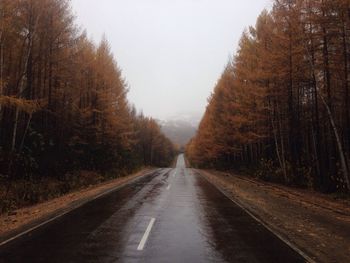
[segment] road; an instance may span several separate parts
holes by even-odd
[[[185,262],[297,262],[306,262],[303,258],[250,216],[207,181],[194,171],[185,167],[184,158],[180,155],[175,169],[160,169],[153,173],[108,195],[95,200],[68,214],[0,248],[0,262]]]

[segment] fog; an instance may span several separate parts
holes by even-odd
[[[125,0],[72,0],[72,6],[79,25],[86,29],[90,36],[97,44],[104,33],[110,43],[112,51],[130,87],[128,97],[138,110],[143,111],[147,115],[162,119],[168,119],[176,116],[193,115],[198,116],[204,112],[208,98],[229,57],[233,55],[236,49],[243,30],[250,25],[255,25],[256,18],[264,8],[270,8],[270,0]]]

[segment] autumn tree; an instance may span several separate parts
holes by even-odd
[[[263,11],[259,17],[255,26],[244,32],[237,52],[232,62],[229,80],[226,68],[215,88],[197,135],[187,147],[188,156],[194,164],[202,166],[207,163],[214,163],[216,168],[254,167],[259,170],[258,174],[268,180],[275,180],[289,184],[307,186],[326,192],[350,188],[349,173],[349,56],[349,12],[350,2],[345,0],[292,0],[275,0],[271,11]],[[208,138],[207,145],[203,146],[204,138]],[[219,158],[224,162],[215,162]]]
[[[117,174],[121,171],[129,171],[144,165],[168,165],[175,154],[173,145],[161,132],[155,121],[138,116],[127,100],[128,87],[105,36],[97,46],[87,38],[85,31],[81,32],[76,25],[69,0],[0,0],[0,167],[0,171],[7,179],[55,177],[63,179],[68,172],[79,170],[88,170],[100,172],[104,174],[113,171]],[[144,132],[151,134],[151,139],[146,139],[140,135]],[[142,144],[148,144],[148,150],[143,152]],[[143,159],[137,159],[142,153]]]

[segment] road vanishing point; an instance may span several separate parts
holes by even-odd
[[[303,257],[269,230],[200,175],[198,171],[186,168],[183,154],[178,157],[176,168],[158,169],[151,173],[106,195],[100,197],[50,222],[11,241],[0,247],[0,262],[136,262],[264,262],[268,263],[277,262],[306,262]]]

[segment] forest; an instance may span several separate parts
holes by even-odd
[[[127,95],[129,88],[113,55],[106,37],[97,45],[87,37],[87,33],[79,28],[76,22],[68,0],[0,0],[0,190],[1,196],[0,207],[5,210],[19,202],[35,202],[42,197],[35,192],[45,191],[42,182],[49,180],[61,181],[71,181],[75,173],[81,171],[93,171],[106,178],[120,176],[144,166],[168,166],[173,160],[175,153],[174,145],[167,139],[154,119],[146,117],[136,111],[134,106],[128,102]],[[69,190],[65,184],[63,189],[57,191],[65,192]]]
[[[255,27],[248,27],[242,35],[237,52],[227,64],[215,87],[214,91],[209,99],[207,108],[196,135],[187,146],[187,156],[192,164],[197,167],[228,170],[248,169],[261,179],[317,190],[323,192],[350,192],[349,160],[350,154],[350,90],[349,86],[350,62],[350,0],[274,0],[272,10],[264,10],[258,18]]]

